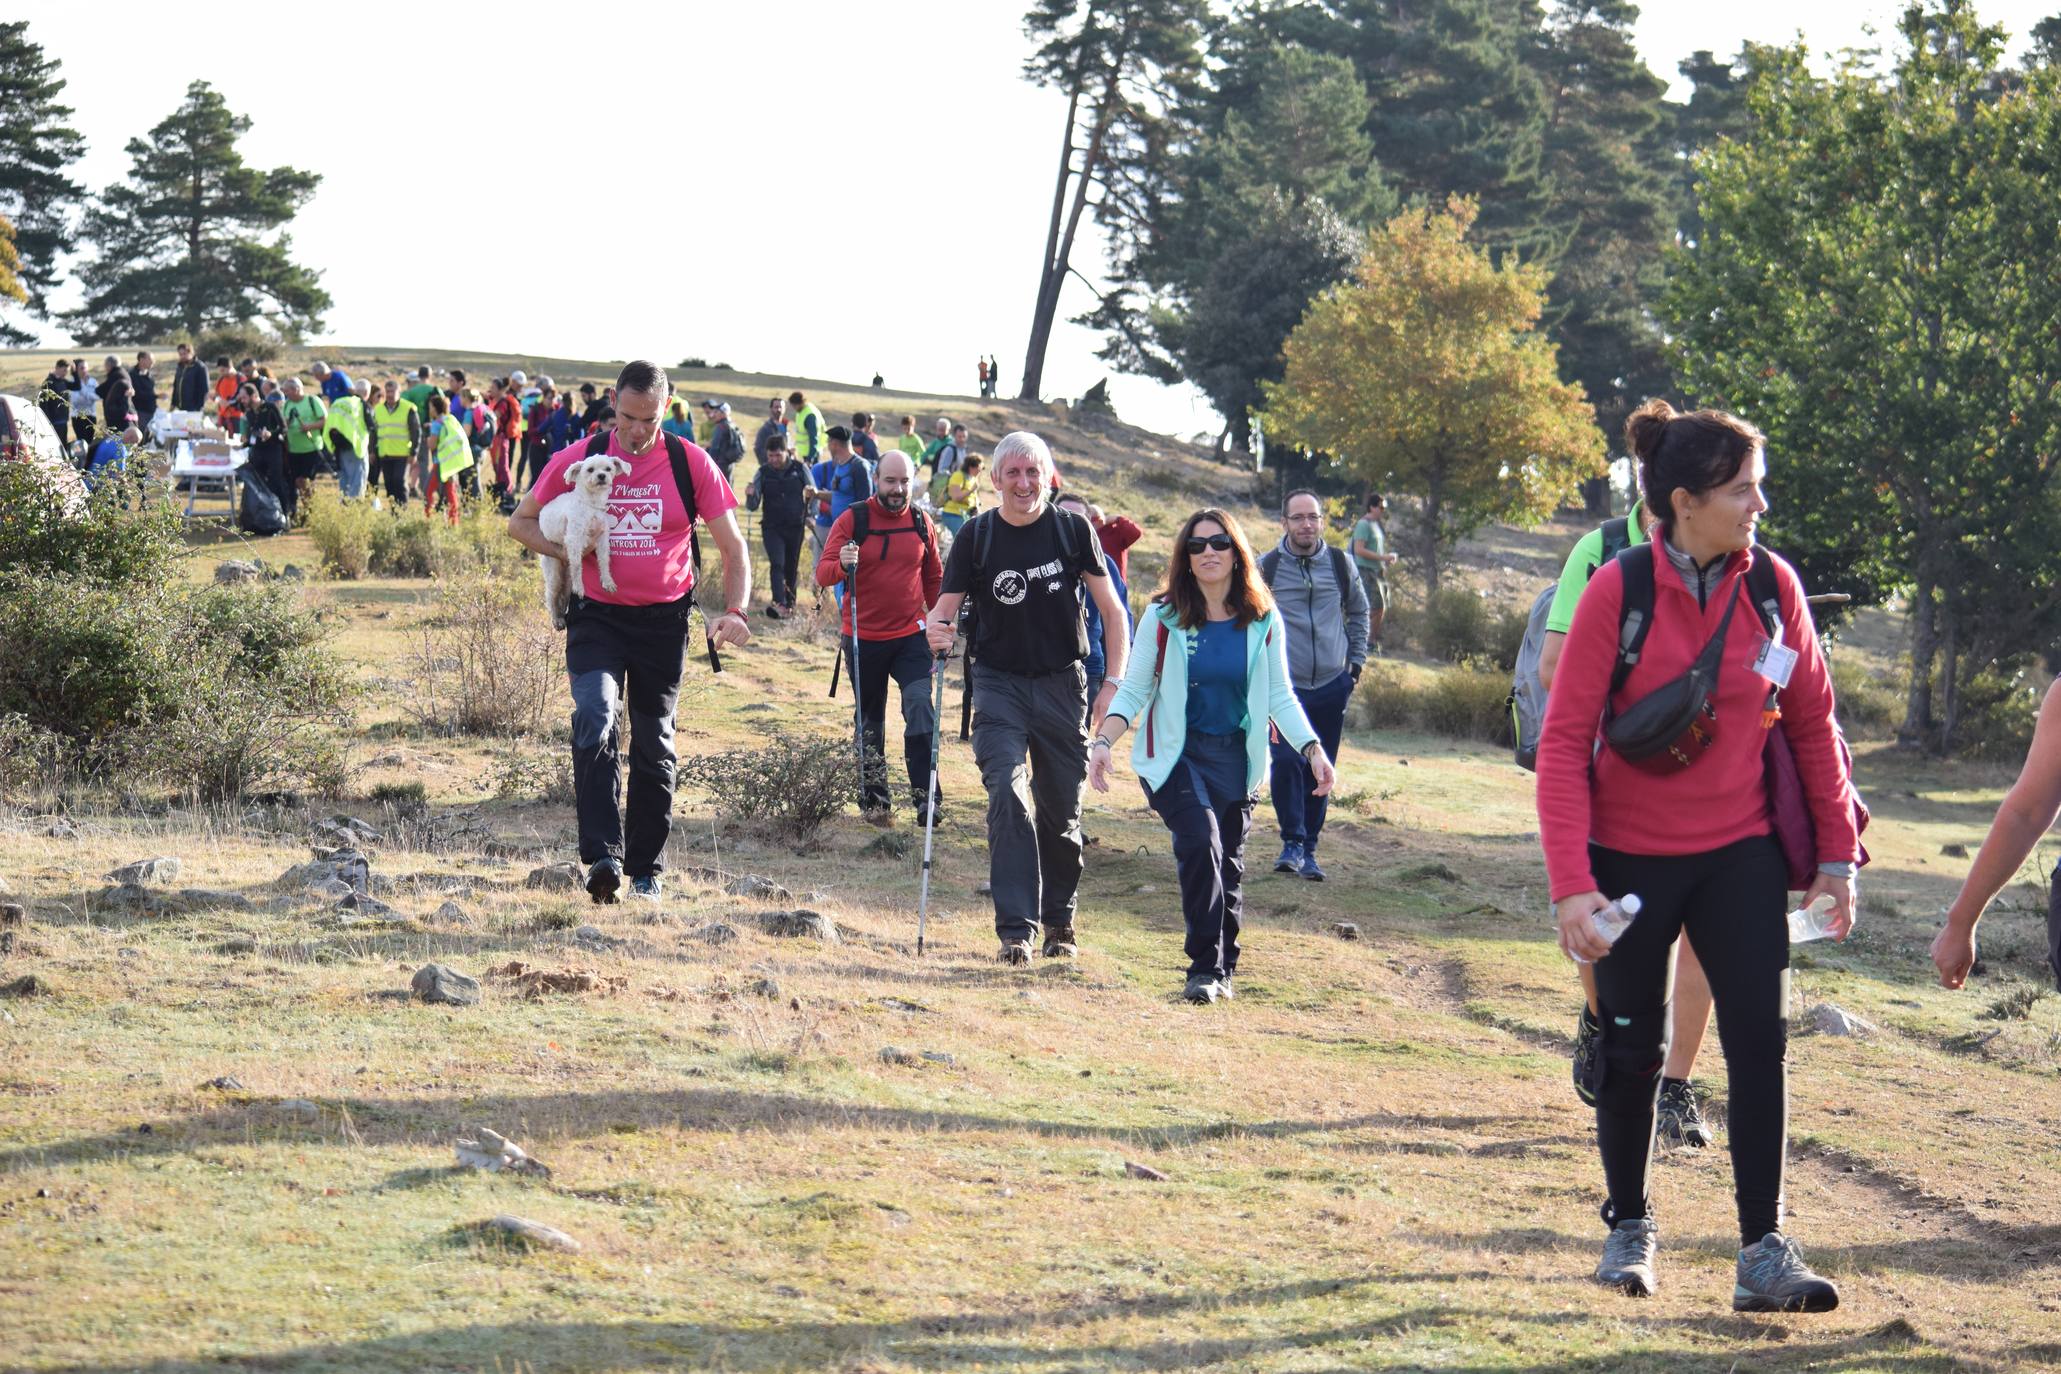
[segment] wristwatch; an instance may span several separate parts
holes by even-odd
[[[730,607],[724,613],[725,615],[734,616],[742,620],[748,618],[746,610],[741,607]]]

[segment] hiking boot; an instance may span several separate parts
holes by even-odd
[[[1327,876],[1319,865],[1314,850],[1307,850],[1303,852],[1299,870],[1300,876],[1309,881],[1322,882]]]
[[[591,866],[586,879],[586,888],[595,904],[612,904],[616,902],[623,875],[619,861],[611,857],[602,859]]]
[[[1657,1224],[1651,1217],[1620,1220],[1613,1228],[1594,1274],[1595,1282],[1633,1296],[1650,1297],[1658,1291],[1655,1264],[1657,1249]],[[1744,1274],[1744,1260],[1742,1256],[1740,1273]]]
[[[1701,1113],[1699,1101],[1691,1084],[1686,1080],[1663,1079],[1657,1110],[1657,1134],[1670,1145],[1703,1148],[1713,1143],[1714,1134]]]
[[[1233,975],[1229,973],[1219,975],[1217,980],[1219,995],[1223,1000],[1234,1000],[1236,996],[1233,983]]]
[[[1601,1025],[1591,1010],[1584,1004],[1579,1017],[1573,1045],[1572,1076],[1574,1088],[1579,1099],[1586,1105],[1593,1108],[1598,1100],[1592,1081],[1597,1059],[1600,1052]]]
[[[1045,933],[1042,952],[1044,958],[1075,958],[1079,952],[1073,927],[1069,926],[1049,927]]]
[[[1777,1232],[1768,1233],[1759,1243],[1738,1251],[1733,1305],[1735,1311],[1827,1312],[1837,1308],[1840,1299],[1835,1285],[1810,1270],[1797,1245]]]
[[[1028,939],[1003,942],[998,953],[998,958],[1001,963],[1015,967],[1028,966],[1032,960],[1032,945]]]
[[[630,892],[633,897],[650,900],[655,902],[661,900],[663,895],[662,881],[658,875],[643,875],[632,879]]]
[[[1286,843],[1283,847],[1274,864],[1274,872],[1294,875],[1300,872],[1303,860],[1303,849],[1300,844]]]
[[[1199,974],[1189,976],[1184,987],[1183,997],[1186,1002],[1197,1004],[1212,1004],[1223,994],[1223,987],[1214,975]]]
[[[776,603],[771,603],[764,609],[763,614],[766,618],[777,620],[784,618],[784,613],[780,605]]]

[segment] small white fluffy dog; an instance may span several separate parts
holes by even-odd
[[[543,573],[545,603],[556,629],[564,630],[572,586],[587,555],[593,553],[601,586],[611,593],[617,589],[609,565],[608,495],[617,476],[630,472],[630,465],[618,457],[596,456],[571,464],[562,475],[571,490],[550,500],[539,512],[539,526],[542,534],[567,550],[567,564],[542,553],[538,555]]]

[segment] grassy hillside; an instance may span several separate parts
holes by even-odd
[[[1638,1303],[1591,1287],[1601,1175],[1564,1058],[1577,985],[1548,934],[1528,779],[1493,748],[1354,728],[1345,747],[1323,886],[1254,872],[1239,1000],[1203,1009],[1179,1003],[1181,925],[1167,838],[1128,780],[1089,803],[1079,962],[1009,971],[993,963],[978,779],[967,746],[949,741],[928,953],[914,953],[918,860],[848,815],[803,853],[725,828],[702,796],[682,793],[665,903],[607,908],[523,886],[533,866],[570,856],[571,810],[495,783],[547,765],[564,746],[427,733],[410,655],[444,588],[423,580],[309,584],[368,691],[348,729],[357,766],[349,796],[204,813],[148,797],[50,796],[0,812],[0,876],[28,912],[0,982],[32,974],[40,990],[0,1002],[0,1369],[188,1374],[204,1370],[1068,1370],[1987,1371],[2061,1365],[2061,999],[2039,993],[2041,891],[2016,886],[1985,929],[1986,972],[1959,995],[1931,983],[1923,950],[1952,891],[2008,777],[1996,767],[1923,764],[1868,746],[1860,774],[1877,812],[1858,934],[1796,956],[1797,1012],[1830,1000],[1879,1027],[1862,1040],[1801,1036],[1792,1045],[1791,1229],[1846,1298],[1826,1317],[1733,1316],[1729,1171],[1721,1152],[1668,1153],[1656,1170],[1663,1295]],[[849,729],[849,695],[825,699],[830,640],[816,625],[762,623],[720,679],[692,662],[680,712],[684,752],[742,746],[774,719],[828,735]],[[988,434],[1035,419],[1069,467],[1167,532],[1186,506],[1239,480],[1194,451],[1127,430],[1087,431],[1008,405],[928,397]],[[355,921],[282,881],[320,820],[344,812],[380,829],[370,857],[396,921]],[[477,977],[509,962],[597,974],[599,990],[529,996],[492,977],[477,1008],[428,1007],[396,996],[432,958]],[[838,924],[838,944],[768,935],[723,878],[758,872]],[[1574,529],[1488,536],[1468,557],[1480,586],[1531,587]],[[106,895],[109,868],[159,853],[185,861],[177,885],[212,893],[156,915]],[[451,1141],[481,1124],[515,1138],[553,1170],[538,1180],[455,1168]],[[472,1228],[503,1212],[562,1227],[579,1252],[510,1250]],[[302,535],[249,549],[196,537],[193,576],[231,553],[314,566]],[[1700,1074],[1722,1115],[1725,1077],[1714,1039]],[[1270,858],[1271,814],[1260,802],[1253,857]],[[427,811],[388,801],[420,783]]]

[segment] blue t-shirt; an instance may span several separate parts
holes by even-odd
[[[1233,618],[1222,621],[1205,621],[1197,636],[1195,650],[1188,663],[1189,678],[1187,712],[1188,731],[1223,736],[1240,732],[1246,728],[1246,634]]]
[[[84,479],[89,490],[93,489],[101,478],[111,470],[120,474],[126,470],[126,456],[124,446],[119,438],[110,436],[100,441],[95,447],[91,455]]]
[[[1086,675],[1090,680],[1105,676],[1106,668],[1102,621],[1098,606],[1083,582],[1078,594],[1084,609],[1088,654],[1083,662]],[[1124,635],[1127,639],[1133,627],[1129,617],[1127,585],[1113,557],[1104,552],[1104,563],[1120,605],[1125,607]]]
[[[341,369],[333,369],[324,380],[321,387],[323,397],[328,401],[335,401],[350,393],[352,388],[351,379]]]
[[[870,468],[855,453],[851,460],[841,465],[827,460],[816,465],[815,485],[830,493],[831,501],[827,513],[819,511],[817,523],[827,528],[852,505],[870,498],[874,491]]]

